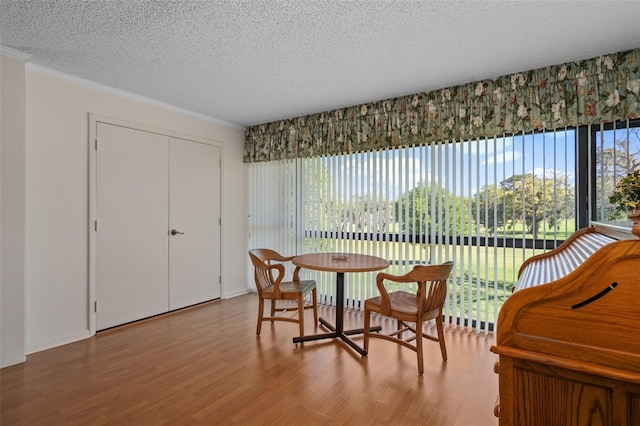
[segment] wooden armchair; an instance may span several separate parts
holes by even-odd
[[[376,283],[381,296],[365,300],[364,309],[364,349],[368,351],[369,337],[375,337],[391,341],[417,352],[418,368],[419,374],[423,374],[423,337],[439,342],[443,360],[447,360],[446,348],[443,333],[443,324],[442,311],[447,292],[447,280],[453,267],[452,261],[439,265],[416,265],[413,270],[402,276],[396,276],[385,273],[378,273]],[[373,333],[369,331],[372,311],[397,320],[397,330],[390,334]],[[400,283],[416,282],[418,286],[416,294],[404,291],[388,292],[384,285],[385,280]],[[423,334],[422,322],[432,319],[436,319],[437,337]],[[403,339],[403,335],[406,331],[412,333],[409,338]],[[415,323],[414,327],[407,323]],[[410,343],[415,340],[415,344]]]
[[[318,323],[316,285],[315,280],[299,280],[299,273],[300,267],[295,268],[292,281],[282,281],[285,276],[285,263],[292,260],[293,256],[289,257],[283,256],[273,250],[263,248],[250,250],[249,255],[254,266],[254,276],[259,298],[259,307],[256,334],[260,336],[262,321],[285,321],[299,323],[300,336],[304,336],[304,309],[313,309],[315,323]],[[297,307],[276,307],[277,300],[297,300]],[[282,316],[276,316],[277,312],[293,311],[297,309],[297,318]],[[265,299],[271,300],[271,309],[270,316],[264,316],[264,303]],[[312,296],[312,304],[305,305],[304,299],[310,292]]]

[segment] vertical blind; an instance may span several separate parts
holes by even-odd
[[[617,182],[631,172],[640,168],[640,120],[628,120],[620,122],[592,126],[589,136],[591,140],[589,145],[593,147],[593,154],[595,158],[595,172],[590,181],[595,183],[589,187],[595,188],[595,193],[590,194],[595,201],[595,219],[600,220],[615,220],[626,219],[623,213],[615,211],[615,207],[607,200]]]
[[[455,266],[449,281],[448,299],[444,314],[448,321],[485,332],[491,331],[503,301],[508,297],[517,278],[518,268],[524,259],[556,245],[575,231],[575,171],[576,139],[574,129],[564,129],[543,133],[532,133],[357,153],[252,164],[251,247],[268,247],[287,255],[317,252],[343,252],[367,254],[383,257],[391,263],[387,273],[404,274],[415,265],[453,261]],[[347,308],[360,309],[365,299],[376,296],[375,272],[345,274],[345,302]],[[317,279],[320,303],[334,304],[335,274],[305,270],[305,276]],[[412,286],[397,284],[398,288],[412,290]]]

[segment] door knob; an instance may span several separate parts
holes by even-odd
[[[184,235],[184,233],[176,230],[174,229],[173,228],[170,232],[171,235],[173,236],[178,234],[180,235]]]

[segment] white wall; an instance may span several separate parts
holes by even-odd
[[[248,167],[242,161],[244,134],[243,130],[138,98],[32,66],[27,66],[26,77],[26,352],[30,353],[84,338],[89,336],[88,265],[88,158],[89,112],[202,138],[212,139],[223,143],[222,241],[223,299],[248,292],[248,280],[246,272],[247,242],[247,197],[238,194],[246,194],[248,186]]]
[[[0,189],[0,346],[0,368],[22,362],[25,358],[25,311],[24,307],[25,293],[25,70],[24,59],[7,54],[3,51],[0,55]]]

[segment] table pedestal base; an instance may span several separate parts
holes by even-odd
[[[336,286],[336,326],[332,325],[323,318],[319,318],[319,322],[332,332],[327,333],[294,337],[292,342],[296,344],[308,341],[312,341],[333,338],[339,338],[359,353],[363,357],[367,356],[367,352],[350,338],[347,336],[351,335],[364,333],[364,328],[345,330],[343,328],[344,294],[344,273],[338,271]],[[381,330],[381,326],[370,327],[370,331],[377,332]]]
[[[338,332],[335,327],[322,318],[318,318],[320,323],[332,332],[329,333],[301,336],[293,338],[293,343],[297,344],[309,341],[322,340],[322,339],[339,338],[355,350],[363,357],[367,357],[367,351],[362,348],[349,337],[351,335],[364,333],[364,328],[345,330]],[[381,326],[375,326],[370,328],[370,332],[377,332],[381,330]]]

